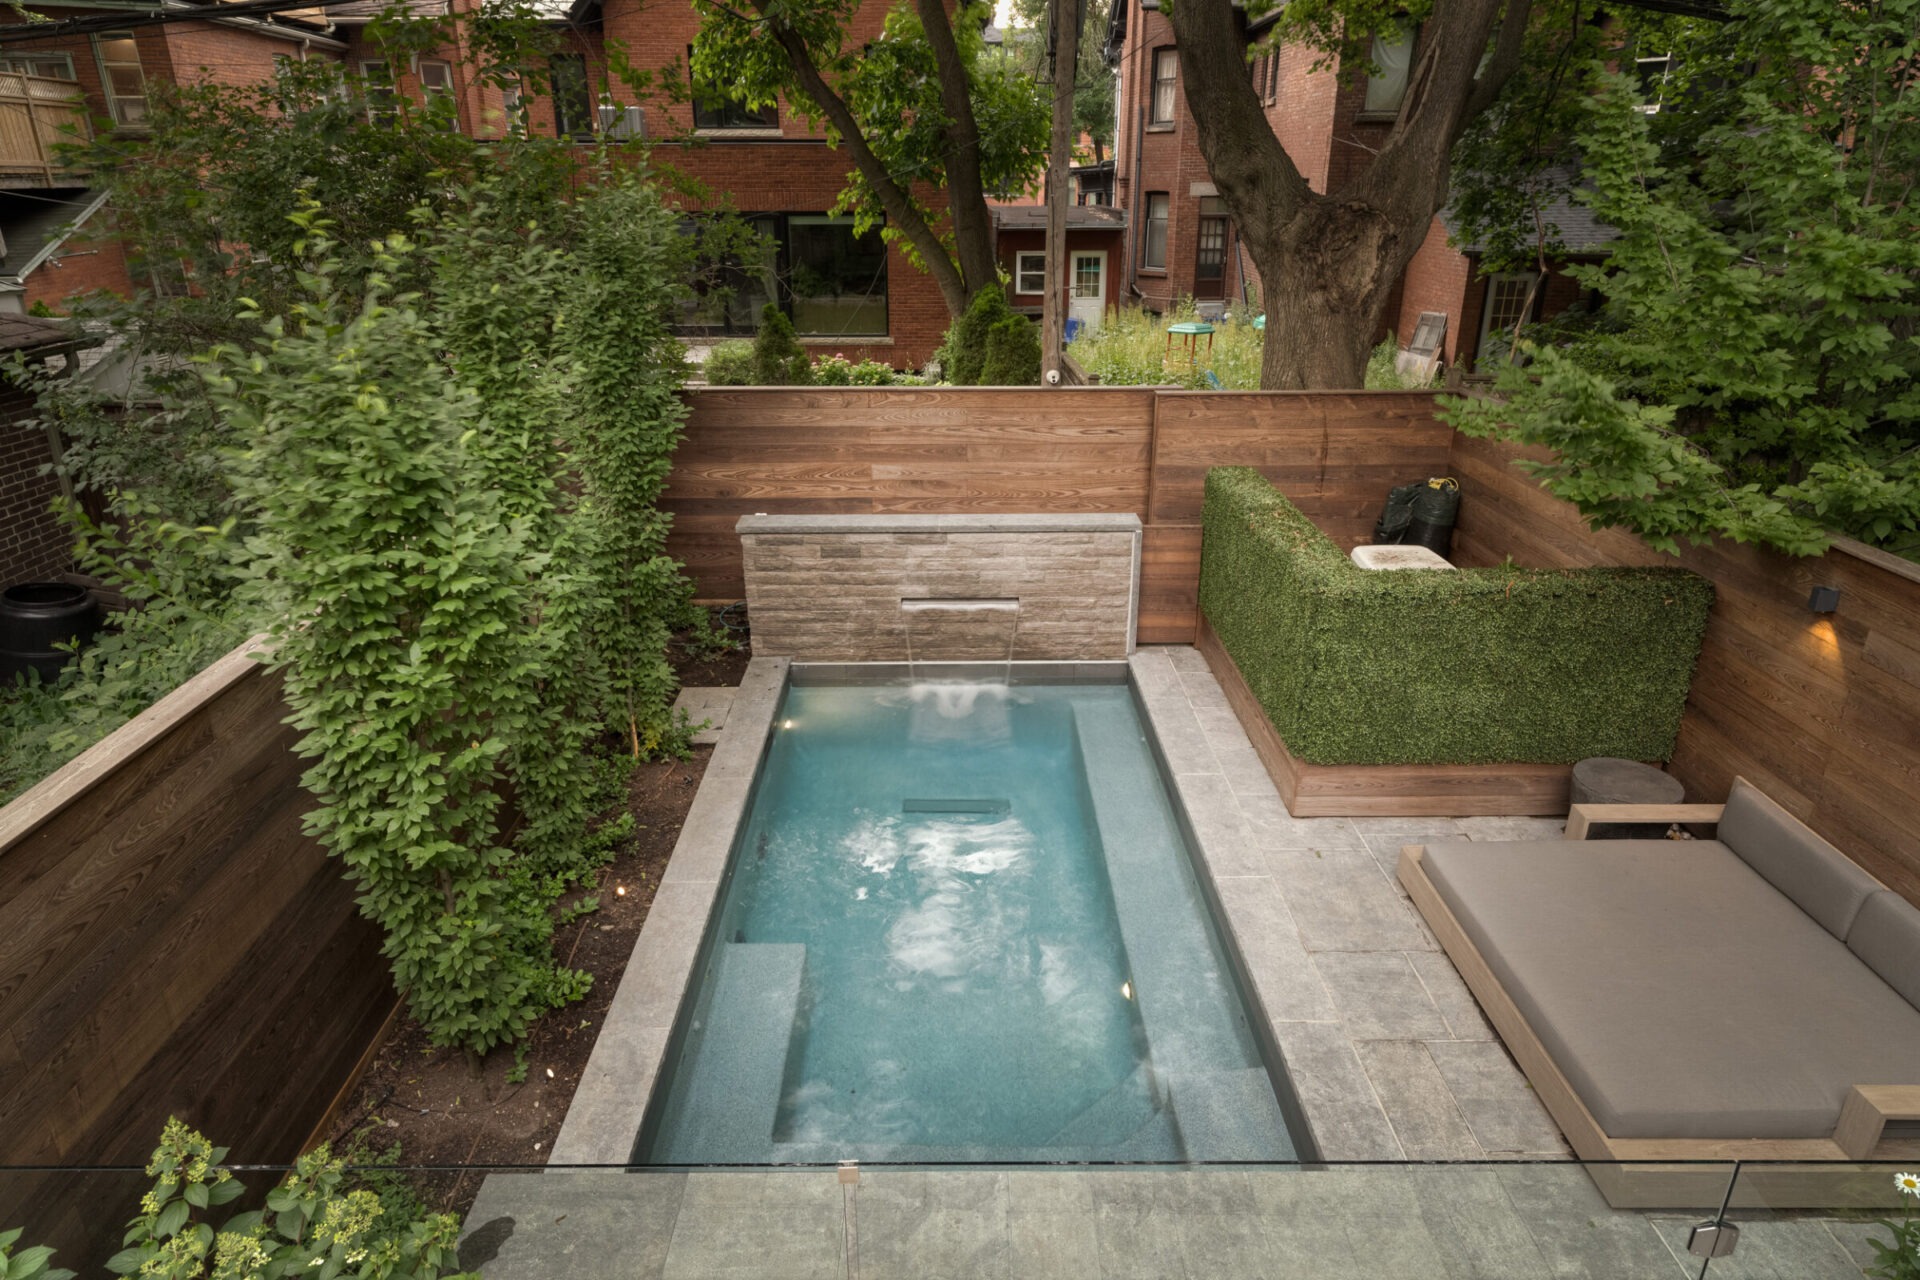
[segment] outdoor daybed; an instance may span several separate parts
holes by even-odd
[[[1910,1158],[1920,1097],[1920,913],[1744,780],[1736,779],[1726,805],[1575,806],[1564,840],[1441,844],[1404,848],[1398,876],[1580,1158],[1598,1161],[1764,1160],[1818,1161]],[[1717,824],[1715,840],[1585,840],[1588,824],[1602,819]]]

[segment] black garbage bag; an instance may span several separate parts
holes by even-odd
[[[1424,481],[1394,487],[1390,492],[1385,506],[1375,525],[1372,541],[1376,544],[1398,544],[1405,540],[1411,519],[1415,498],[1427,487]]]
[[[1411,499],[1409,519],[1403,542],[1427,547],[1443,558],[1450,556],[1451,539],[1457,519],[1460,498],[1458,482],[1450,477],[1430,478]]]

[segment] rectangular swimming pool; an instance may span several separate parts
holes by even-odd
[[[1232,967],[1217,934],[1151,746],[1127,685],[922,684],[789,686],[703,955],[634,1155],[638,1164],[1292,1161],[1303,1153],[1285,1118],[1283,1078],[1269,1071]]]

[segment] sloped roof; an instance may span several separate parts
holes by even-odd
[[[393,0],[347,0],[343,3],[325,5],[325,16],[336,23],[359,24],[370,22],[379,16],[391,6]],[[448,0],[403,0],[405,10],[408,16],[416,18],[429,18],[445,16],[448,12]]]
[[[1576,201],[1569,194],[1561,196],[1546,204],[1542,210],[1542,219],[1550,227],[1555,228],[1567,254],[1587,255],[1604,253],[1609,245],[1620,238],[1620,231],[1599,219],[1589,207]],[[1460,240],[1460,221],[1450,206],[1440,215],[1449,233],[1456,241]],[[1487,252],[1485,243],[1460,243],[1456,246],[1463,253],[1474,254]]]
[[[1126,212],[1116,207],[1103,205],[1068,205],[1066,224],[1069,229],[1124,230],[1128,224]],[[1008,229],[1044,229],[1047,221],[1045,205],[993,206],[992,215],[996,226]]]
[[[71,344],[85,339],[85,335],[69,325],[46,319],[19,315],[0,314],[0,352],[10,353]]]
[[[101,193],[87,188],[57,188],[28,191],[0,191],[0,278],[20,279],[34,269],[101,203]]]

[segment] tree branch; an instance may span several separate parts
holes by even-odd
[[[958,49],[944,0],[914,0],[935,63],[948,140],[945,174],[960,270],[968,295],[996,281],[998,272],[981,173],[979,127],[973,110],[967,67]]]
[[[1229,0],[1180,0],[1168,13],[1175,30],[1181,85],[1198,129],[1200,147],[1212,177],[1248,236],[1271,237],[1316,196],[1270,127],[1246,70],[1246,42],[1239,14]],[[1260,228],[1247,225],[1256,218],[1271,224]]]
[[[941,291],[950,311],[957,316],[964,309],[969,294],[950,252],[923,215],[908,191],[889,174],[866,140],[859,121],[818,69],[803,37],[771,12],[776,0],[750,0],[785,53],[801,88],[833,126],[852,155],[858,172],[877,196],[890,223],[913,244]]]

